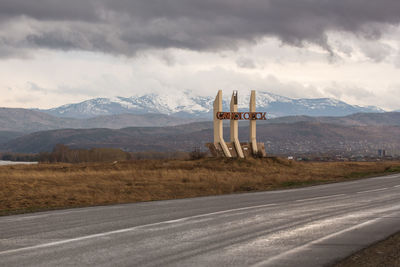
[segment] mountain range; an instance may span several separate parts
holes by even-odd
[[[80,148],[111,147],[133,152],[146,151],[170,152],[175,151],[190,151],[195,147],[204,147],[205,143],[212,142],[212,122],[199,122],[185,125],[166,127],[135,127],[120,129],[66,129],[38,132],[20,137],[0,145],[0,150],[12,152],[34,153],[52,150],[56,144],[64,144],[72,148]],[[275,123],[259,125],[257,129],[257,138],[259,142],[265,143],[268,154],[282,155],[296,153],[341,153],[345,152],[353,154],[362,153],[372,154],[382,148],[399,153],[400,149],[400,126],[348,126],[324,123],[303,121],[292,123]],[[239,127],[239,137],[242,142],[246,141],[248,137],[248,127]],[[229,128],[225,128],[225,139],[228,140]]]
[[[121,114],[77,119],[79,118],[59,117],[53,116],[46,113],[34,110],[11,108],[0,108],[0,131],[29,133],[38,131],[67,128],[74,128],[78,129],[85,128],[105,128],[116,129],[128,127],[171,126],[188,123],[199,120],[194,118],[180,118],[162,114]]]
[[[104,147],[117,147],[129,151],[144,151],[151,150],[160,151],[189,150],[196,146],[201,146],[212,140],[212,109],[213,97],[192,96],[188,91],[180,95],[160,95],[152,94],[127,98],[122,97],[93,99],[48,110],[35,110],[8,108],[0,108],[0,151],[21,152],[31,153],[52,150],[55,144],[62,143],[75,148]],[[257,111],[267,112],[270,120],[258,122],[258,141],[265,142],[270,152],[278,154],[300,151],[330,151],[337,148],[347,151],[370,150],[383,145],[394,148],[399,147],[400,125],[400,112],[386,112],[376,107],[363,107],[351,105],[334,99],[292,99],[265,92],[257,92]],[[248,111],[249,96],[239,97],[239,111]],[[247,122],[239,121],[241,140],[247,140]],[[225,110],[229,110],[229,95],[223,102]]]
[[[380,148],[390,149],[400,151],[400,113],[394,113],[355,114],[344,117],[325,117],[291,116],[272,119],[258,125],[257,132],[258,141],[265,143],[269,153],[277,154],[302,153],[318,153],[334,151],[373,152]],[[189,151],[195,147],[203,147],[205,143],[212,141],[212,122],[206,121],[174,126],[160,127],[131,127],[119,129],[62,129],[38,132],[17,136],[16,135],[0,144],[0,151],[34,153],[44,151],[51,151],[55,145],[61,143],[74,148],[113,147],[119,148],[129,151]],[[245,142],[248,137],[248,122],[241,122],[240,127],[240,139]],[[229,141],[229,129],[225,127],[225,139]]]
[[[112,99],[102,98],[93,99],[74,104],[70,104],[47,110],[31,110],[15,108],[0,108],[0,132],[0,143],[15,133],[29,133],[39,131],[67,128],[81,129],[92,128],[104,128],[117,129],[131,127],[173,126],[197,121],[212,120],[212,109],[213,97],[191,96],[190,92],[185,92],[180,95],[161,95],[151,94],[130,98],[116,97]],[[257,111],[267,112],[269,118],[278,118],[284,116],[297,116],[288,120],[306,120],[305,116],[329,116],[338,117],[360,112],[367,113],[384,111],[376,107],[362,107],[350,105],[340,101],[331,99],[291,99],[266,92],[257,92]],[[239,111],[248,111],[249,95],[239,98]],[[225,110],[229,110],[229,95],[223,102]]]
[[[173,126],[201,121],[211,120],[211,114],[209,118],[195,117],[187,117],[185,118],[163,114],[154,114],[150,113],[144,114],[126,114],[108,115],[86,118],[80,118],[58,117],[42,112],[34,110],[7,108],[0,108],[0,143],[4,143],[14,137],[33,132],[68,128],[73,129],[107,128],[112,129],[117,129],[131,127],[158,127]],[[358,113],[341,117],[331,116],[333,117],[323,116],[317,117],[301,115],[272,118],[262,123],[289,123],[305,121],[357,126],[370,125],[396,125],[400,122],[399,113],[393,112],[388,112],[384,113]],[[239,122],[242,124],[246,122]]]
[[[214,96],[194,96],[188,91],[178,94],[147,94],[140,96],[127,97],[99,98],[92,99],[79,103],[69,104],[54,108],[40,111],[58,117],[83,118],[90,118],[98,116],[122,114],[128,113],[133,114],[145,114],[154,113],[170,115],[183,118],[204,118],[211,119],[212,108]],[[344,116],[355,113],[366,112],[384,112],[384,110],[374,106],[364,107],[348,104],[342,101],[328,98],[310,99],[293,99],[262,91],[257,91],[256,106],[257,104],[257,111],[263,112],[267,112],[269,118],[274,118],[284,116],[302,115],[315,116]],[[248,110],[249,102],[249,93],[243,96],[239,94],[239,101],[238,105],[239,111],[244,111]],[[225,110],[229,110],[230,95],[226,95],[223,104]]]

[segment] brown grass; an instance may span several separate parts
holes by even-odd
[[[266,190],[346,180],[360,178],[377,174],[400,171],[400,162],[342,163],[319,163],[313,162],[303,163],[274,158],[265,159],[234,160],[222,159],[203,159],[195,161],[173,160],[149,160],[115,163],[51,164],[4,166],[0,167],[0,215],[48,209],[146,201],[181,198]]]

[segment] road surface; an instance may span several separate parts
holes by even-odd
[[[0,217],[0,266],[321,266],[331,264],[372,243],[383,239],[400,230],[400,174],[383,177],[297,189],[199,198],[73,209],[12,216]]]

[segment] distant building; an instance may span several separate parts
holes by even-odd
[[[386,150],[382,149],[378,149],[378,156],[381,157],[385,157],[386,155]]]

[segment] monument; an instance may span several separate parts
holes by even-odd
[[[215,99],[213,107],[214,135],[214,143],[210,143],[206,144],[212,155],[216,157],[239,158],[266,156],[265,147],[264,143],[257,143],[256,136],[256,120],[266,120],[266,112],[256,112],[256,95],[255,90],[251,91],[249,112],[238,112],[238,95],[237,91],[233,91],[233,92],[230,104],[230,112],[223,112],[222,97],[222,90],[219,90]],[[249,120],[250,124],[249,143],[240,143],[238,130],[239,120]],[[223,134],[223,120],[230,120],[230,142],[225,142]]]

